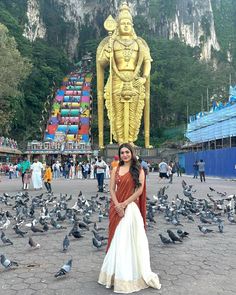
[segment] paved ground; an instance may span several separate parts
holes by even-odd
[[[112,290],[108,290],[97,284],[97,279],[104,256],[104,249],[98,251],[92,247],[92,232],[85,232],[85,237],[79,240],[71,239],[71,244],[67,253],[62,252],[62,242],[72,225],[66,222],[67,229],[58,231],[52,230],[42,234],[32,234],[35,241],[41,243],[41,248],[37,250],[31,250],[28,244],[28,238],[18,238],[10,226],[4,233],[13,241],[14,246],[3,246],[0,240],[0,253],[20,263],[18,268],[6,271],[0,264],[0,294],[19,294],[23,295],[32,294],[62,294],[66,295],[73,294],[100,295],[113,294]],[[199,232],[197,226],[200,222],[198,217],[195,217],[195,223],[190,223],[184,217],[180,218],[185,230],[190,233],[190,238],[179,244],[165,246],[161,243],[158,234],[162,233],[166,235],[166,230],[174,227],[165,221],[162,212],[155,216],[157,223],[147,232],[150,248],[152,270],[159,274],[163,289],[159,291],[149,288],[137,294],[190,295],[236,295],[236,253],[235,249],[236,235],[236,225],[231,225],[225,217],[225,232],[220,234],[215,224],[208,227],[214,229],[214,233],[205,236]],[[236,193],[236,182],[218,179],[207,179],[207,183],[201,183],[197,180],[184,176],[180,178],[174,178],[174,183],[166,190],[171,200],[177,193],[182,197],[181,179],[185,179],[189,184],[193,184],[196,190],[195,197],[204,198],[209,190],[209,186],[214,187],[217,191],[224,192],[228,195]],[[65,193],[72,194],[74,203],[80,190],[88,197],[95,194],[97,188],[95,180],[60,180],[53,181],[53,188],[54,194]],[[10,180],[3,178],[0,184],[0,197],[4,191],[14,195],[21,186],[20,179]],[[73,258],[73,267],[71,272],[67,277],[60,279],[53,278],[55,273],[69,258]],[[150,197],[157,192],[157,189],[166,184],[158,181],[157,173],[152,173],[149,178],[147,185],[148,195]],[[94,213],[90,219],[98,221],[98,213]],[[101,224],[107,226],[107,218]],[[30,195],[34,195],[38,192],[30,191]],[[5,208],[1,203],[0,207]],[[219,199],[219,196],[214,196]]]

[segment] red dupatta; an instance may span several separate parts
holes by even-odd
[[[116,184],[116,197],[119,203],[123,202],[127,199],[134,193],[135,189],[135,185],[132,177],[130,173],[131,172],[128,172],[120,177],[119,172],[119,167],[118,165],[116,172],[115,180]],[[107,247],[106,252],[109,248],[116,229],[122,217],[119,216],[116,211],[115,208],[113,201],[111,200],[110,204],[109,217],[109,234]],[[146,227],[146,182],[145,180],[143,190],[140,196],[134,201],[137,205],[138,206],[143,219],[145,229]]]

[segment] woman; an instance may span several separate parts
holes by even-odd
[[[145,231],[146,207],[146,197],[145,176],[134,154],[134,150],[130,144],[124,143],[119,148],[119,155],[120,163],[117,168],[112,169],[110,184],[111,202],[109,216],[109,235],[107,251],[100,273],[98,282],[108,288],[114,285],[114,292],[123,293],[131,293],[146,288],[150,286],[154,288],[160,289],[161,285],[157,275],[151,271],[148,242]]]

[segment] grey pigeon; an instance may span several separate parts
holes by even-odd
[[[6,269],[10,268],[14,266],[18,266],[18,263],[14,261],[12,261],[7,258],[2,254],[0,257],[1,257],[1,263]]]
[[[170,244],[174,242],[172,240],[165,237],[161,234],[159,234],[161,240],[163,244]]]
[[[170,230],[168,228],[167,232],[170,238],[173,242],[174,243],[177,241],[182,243],[182,240]]]
[[[203,226],[198,225],[199,230],[203,233],[205,234],[213,232],[214,231]]]
[[[188,215],[187,217],[189,221],[193,221],[194,223],[194,217],[193,219],[192,215]]]
[[[183,239],[183,238],[188,237],[189,233],[185,231],[180,230],[182,229],[177,229],[177,233],[179,236],[179,237]]]
[[[61,268],[55,275],[56,278],[63,276],[70,272],[72,267],[72,259],[70,259],[67,263],[62,266]]]
[[[202,216],[200,216],[200,221],[205,224],[211,224],[211,221],[209,221],[205,218]]]
[[[10,239],[6,237],[5,233],[2,231],[1,238],[1,239],[3,243],[4,244],[13,245],[13,243]]]
[[[95,247],[98,249],[102,247],[102,246],[108,244],[106,242],[97,240],[94,236],[92,239],[93,245]]]
[[[236,219],[235,221],[234,217],[229,214],[228,215],[228,221],[233,224],[236,224]]]
[[[17,225],[13,228],[15,232],[15,233],[21,236],[22,237],[26,236],[24,235],[28,233],[26,232],[25,232],[19,229]]]
[[[63,250],[64,252],[68,250],[70,243],[70,242],[67,235],[66,235],[63,241]]]
[[[35,226],[32,221],[31,226],[31,231],[35,233],[42,232],[40,233],[44,232],[44,230],[40,228]]]
[[[32,238],[33,237],[29,237],[29,245],[34,249],[39,249],[40,248],[40,244],[35,242]]]

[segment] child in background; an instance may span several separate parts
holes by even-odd
[[[29,169],[26,169],[25,174],[24,172],[23,183],[23,190],[27,190],[29,189],[29,185],[31,180],[31,173]]]
[[[44,175],[44,184],[46,188],[48,193],[51,193],[52,191],[51,187],[52,175],[52,171],[50,166],[47,162],[46,165],[46,169]]]

